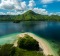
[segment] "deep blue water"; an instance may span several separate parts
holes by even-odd
[[[43,38],[52,39],[55,41],[56,39],[56,41],[60,41],[60,22],[53,22],[39,21],[26,21],[18,23],[8,22],[0,22],[0,36],[3,36],[9,34],[23,32],[32,32],[39,35],[43,37]]]

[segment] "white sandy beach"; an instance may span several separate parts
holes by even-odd
[[[31,36],[39,42],[39,46],[43,49],[44,54],[47,56],[47,55],[51,55],[56,56],[49,44],[45,39],[39,37],[32,33],[27,32],[25,33],[21,33],[16,36],[21,37],[22,37],[26,34],[30,35]],[[17,43],[18,39],[14,44],[14,46],[17,46]]]

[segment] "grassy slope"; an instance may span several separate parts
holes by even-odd
[[[30,51],[22,49],[21,49],[17,47],[16,50],[17,54],[16,52],[15,55],[19,54],[18,55],[20,54],[22,56],[46,56],[42,53],[44,52],[34,51]]]

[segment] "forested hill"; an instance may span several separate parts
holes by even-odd
[[[25,21],[60,21],[60,16],[56,15],[50,15],[52,16],[38,14],[30,10],[21,15],[0,15],[0,21],[12,21],[16,22]]]

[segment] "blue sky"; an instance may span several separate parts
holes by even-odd
[[[7,14],[12,15],[16,15],[21,14],[27,11],[28,10],[32,10],[37,13],[44,15],[53,15],[51,14],[57,15],[55,14],[60,15],[60,0],[0,0],[0,15],[6,15]]]

